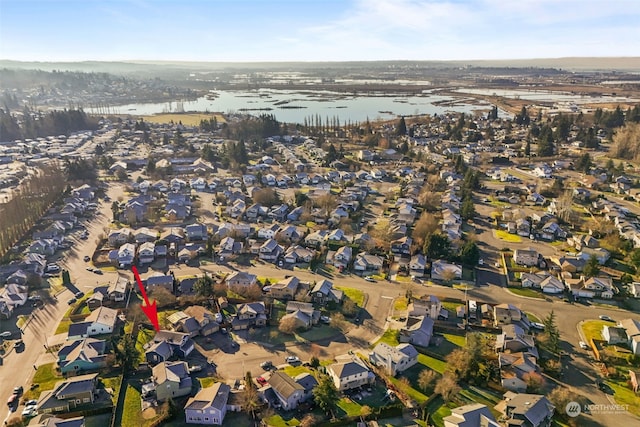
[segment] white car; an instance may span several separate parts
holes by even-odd
[[[532,322],[531,325],[532,328],[543,331],[545,328],[544,324],[536,322]]]
[[[375,282],[375,279],[374,278],[370,276],[366,276],[365,278],[364,276],[364,280],[368,282]]]
[[[580,348],[585,349],[585,350],[589,349],[589,347],[585,342],[581,341],[579,343]]]
[[[300,362],[300,359],[296,356],[287,356],[285,360],[286,360],[286,362],[291,364],[292,363],[296,363]]]
[[[37,414],[37,407],[35,406],[28,406],[27,408],[26,406],[22,412],[22,416],[25,417],[35,417]]]
[[[8,331],[7,331],[0,333],[0,337],[5,338],[10,338],[12,336],[12,332]]]

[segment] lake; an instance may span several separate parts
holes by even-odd
[[[460,98],[424,91],[409,95],[402,93],[388,93],[376,92],[352,94],[317,90],[301,91],[269,89],[236,91],[213,91],[210,95],[191,101],[182,101],[133,104],[109,107],[114,114],[149,115],[160,113],[193,112],[220,112],[225,113],[242,112],[257,115],[264,113],[272,114],[281,122],[302,124],[306,118],[319,116],[323,121],[337,117],[341,124],[349,122],[363,122],[367,120],[390,119],[401,116],[442,114],[448,112],[461,112],[470,113],[476,110],[488,110],[492,105],[460,97]],[[84,108],[88,113],[99,113],[98,109]]]

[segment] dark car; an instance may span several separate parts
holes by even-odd
[[[13,389],[13,394],[19,396],[21,396],[23,393],[23,388],[22,386],[18,386]]]
[[[87,255],[86,254],[83,258],[84,261],[86,262],[90,261],[90,257]]]
[[[77,292],[76,292],[74,296],[75,296],[76,299],[79,299],[85,296],[84,292],[80,291],[79,291]]]
[[[71,305],[75,303],[76,302],[76,298],[71,298],[71,299],[67,301],[68,305]]]
[[[607,384],[603,382],[598,382],[597,385],[600,390],[607,394],[613,395],[614,394],[614,390]]]

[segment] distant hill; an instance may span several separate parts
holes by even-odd
[[[190,70],[194,71],[242,69],[282,69],[293,70],[357,68],[363,67],[370,68],[380,68],[392,66],[409,66],[413,65],[437,69],[468,67],[515,68],[555,68],[571,71],[605,71],[640,72],[640,57],[578,57],[570,58],[553,58],[501,60],[422,61],[404,60],[384,61],[333,62],[197,62],[175,61],[138,61],[134,60],[115,62],[89,61],[75,62],[26,62],[7,60],[0,60],[0,68],[23,69],[38,69],[46,71],[61,70],[93,72],[103,72],[120,74],[139,73],[157,73],[163,70],[167,71]]]

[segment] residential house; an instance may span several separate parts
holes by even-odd
[[[121,302],[125,300],[127,289],[129,285],[129,282],[127,278],[123,276],[119,276],[114,282],[109,284],[107,291],[107,295],[110,300],[116,302]]]
[[[102,292],[98,291],[95,291],[90,297],[86,299],[86,304],[90,311],[91,311],[95,310],[103,305],[103,302],[105,298],[105,296]]]
[[[597,298],[610,299],[614,296],[615,289],[613,285],[612,278],[608,277],[593,277],[589,278],[581,277],[577,279],[565,279],[565,283],[570,292],[576,297],[581,298]]]
[[[381,368],[389,375],[394,376],[417,364],[418,351],[410,344],[404,343],[394,347],[382,342],[375,346],[369,356],[369,360],[372,364]]]
[[[495,346],[497,352],[514,353],[526,353],[538,359],[539,357],[538,351],[535,343],[535,339],[533,335],[526,334],[523,328],[514,324],[510,324],[508,325],[503,325],[501,334],[497,335]]]
[[[273,391],[281,404],[283,410],[289,411],[295,409],[305,396],[305,391],[304,387],[282,371],[273,372],[268,381]]]
[[[253,274],[241,271],[234,271],[228,275],[225,279],[227,286],[231,288],[238,287],[247,287],[252,286],[257,284],[257,276]]]
[[[274,224],[268,225],[259,229],[258,228],[257,235],[258,239],[266,239],[264,240],[273,239],[276,235],[276,234],[280,228],[280,224],[275,223]]]
[[[192,380],[189,373],[189,369],[187,363],[183,361],[176,361],[172,362],[161,362],[152,368],[151,380],[155,393],[157,402],[163,402],[169,399],[173,399],[190,394],[192,389]]]
[[[273,239],[269,239],[263,243],[260,247],[259,252],[259,259],[269,262],[275,262],[282,255],[284,251],[283,247],[279,245],[277,241]]]
[[[217,256],[222,262],[226,261],[230,259],[241,252],[243,248],[243,243],[239,241],[235,241],[235,239],[229,236],[225,236],[227,237],[222,238],[218,247],[217,252]]]
[[[293,245],[286,249],[284,256],[284,261],[288,264],[292,264],[309,263],[313,258],[316,252],[299,245]]]
[[[143,227],[138,229],[133,232],[134,239],[136,243],[141,244],[147,242],[154,242],[157,238],[158,234],[157,232],[146,227]]]
[[[525,392],[527,389],[527,377],[533,373],[538,372],[537,359],[528,353],[520,352],[522,353],[499,353],[499,363],[501,374],[501,385],[508,390],[518,392]]]
[[[582,259],[587,262],[591,257],[595,257],[600,265],[604,265],[609,260],[611,255],[610,252],[603,248],[596,248],[582,247],[582,250],[577,254],[578,258]]]
[[[221,382],[216,382],[213,386],[199,390],[195,397],[189,398],[184,408],[185,414],[186,424],[222,425],[227,411],[227,404],[231,391],[231,386]]]
[[[462,275],[462,267],[461,265],[449,263],[443,260],[433,260],[431,267],[431,278],[437,280],[444,280],[461,279]]]
[[[182,311],[177,311],[166,318],[171,327],[175,331],[182,332],[188,334],[190,338],[192,338],[198,335],[200,331],[200,326],[196,319],[188,315]]]
[[[83,372],[95,371],[107,366],[107,361],[106,342],[103,340],[99,340],[92,338],[86,338],[65,343],[58,352],[58,359],[57,364],[62,374],[66,376],[73,375]]]
[[[210,311],[204,307],[197,305],[192,305],[184,309],[184,313],[189,316],[193,318],[197,321],[199,327],[199,331],[202,336],[207,336],[219,330],[219,323],[215,321],[215,315]]]
[[[447,416],[443,418],[444,423],[444,427],[498,427],[501,425],[496,422],[495,418],[487,406],[480,403],[474,403],[451,409],[451,415]]]
[[[544,293],[551,294],[558,294],[563,292],[565,287],[563,282],[557,277],[546,272],[530,273],[523,272],[521,275],[521,284],[523,288],[532,288],[541,289]]]
[[[317,282],[316,282],[310,293],[313,302],[320,305],[324,305],[330,301],[338,304],[343,301],[344,296],[344,292],[340,290],[333,288],[333,282],[323,279]]]
[[[60,413],[69,412],[83,406],[90,407],[95,401],[98,396],[97,386],[99,381],[97,373],[92,373],[69,378],[59,382],[50,390],[45,391],[41,393],[37,403],[37,408],[39,413]]]
[[[149,344],[145,354],[147,362],[151,364],[156,364],[162,362],[167,361],[169,357],[175,356],[179,358],[186,358],[195,348],[193,342],[186,333],[177,332],[165,330],[159,330]]]
[[[530,267],[533,266],[537,266],[539,262],[540,255],[536,250],[532,249],[527,250],[521,249],[517,249],[514,251],[513,258],[514,262],[518,265],[522,265]]]
[[[108,235],[108,242],[111,247],[119,247],[123,244],[127,243],[132,237],[132,230],[128,228],[122,228],[115,230],[111,230]]]
[[[402,255],[410,255],[411,253],[412,237],[405,236],[401,238],[391,242],[391,252],[395,255],[401,256]]]
[[[134,262],[136,255],[136,245],[132,243],[125,243],[118,249],[117,254],[117,263],[119,268],[127,268],[131,266]]]
[[[140,245],[138,252],[138,262],[141,264],[148,264],[152,263],[155,259],[155,247],[154,243],[150,242],[145,242]]]
[[[84,416],[74,417],[65,419],[56,417],[49,414],[41,414],[32,419],[36,421],[31,421],[29,425],[36,427],[85,427],[85,420]]]
[[[245,303],[237,306],[236,315],[232,321],[232,326],[234,330],[238,330],[247,329],[251,327],[262,327],[266,325],[267,319],[267,314],[264,302],[259,302]]]
[[[443,313],[442,305],[440,301],[436,296],[430,295],[426,295],[419,298],[413,298],[408,305],[408,315],[414,317],[421,316],[425,316],[435,320],[439,318]]]
[[[628,318],[620,321],[617,326],[621,327],[625,330],[627,338],[627,344],[634,354],[640,355],[640,320]]]
[[[99,307],[99,308],[90,313],[84,320],[83,322],[73,323],[69,326],[68,336],[68,340],[84,338],[91,336],[106,334],[112,334],[115,330],[118,319],[118,311],[107,307]]]
[[[494,306],[494,313],[493,317],[495,326],[511,324],[516,324],[526,330],[529,330],[530,323],[525,313],[515,306],[511,304],[502,303]]]
[[[507,392],[504,395],[504,400],[499,403],[496,408],[499,412],[503,414],[504,424],[507,427],[547,427],[551,426],[553,416],[555,408],[545,396],[542,395]]]
[[[628,340],[625,329],[620,327],[616,327],[607,325],[604,325],[602,331],[602,335],[605,340],[609,345],[622,344],[627,344]]]
[[[410,343],[418,346],[425,347],[429,345],[431,337],[433,336],[433,330],[434,320],[429,317],[423,316],[418,316],[416,317],[408,317],[407,320],[406,325],[400,329],[399,341],[402,343]]]
[[[306,246],[318,248],[324,243],[329,233],[327,230],[318,230],[311,233],[305,237],[304,242]]]
[[[293,275],[289,277],[281,280],[271,285],[269,291],[269,295],[277,299],[293,299],[298,290],[300,283],[299,279]]]
[[[187,240],[191,242],[198,241],[202,241],[208,239],[208,233],[207,228],[204,224],[197,223],[193,224],[190,224],[185,227],[185,235]]]
[[[156,287],[161,287],[173,294],[174,292],[174,277],[171,275],[167,275],[160,273],[154,273],[145,280],[146,289],[149,291]]]
[[[409,264],[409,269],[411,277],[416,277],[420,278],[424,276],[427,262],[426,257],[422,254],[419,253],[411,257]]]
[[[281,321],[287,318],[294,318],[296,321],[297,328],[304,328],[308,329],[318,322],[320,316],[320,312],[314,309],[313,304],[305,302],[293,301],[288,301],[286,308],[286,315],[282,317]]]
[[[364,274],[379,274],[383,271],[384,259],[377,255],[373,255],[363,252],[361,252],[356,255],[354,262],[353,267],[355,271]]]
[[[326,371],[333,381],[335,386],[338,391],[344,391],[356,388],[364,385],[371,384],[375,381],[375,376],[359,358],[355,356],[351,356],[347,358],[340,358],[338,362],[327,366]]]
[[[336,250],[331,261],[332,265],[333,265],[341,271],[347,268],[352,258],[352,248],[349,246],[343,246]]]

